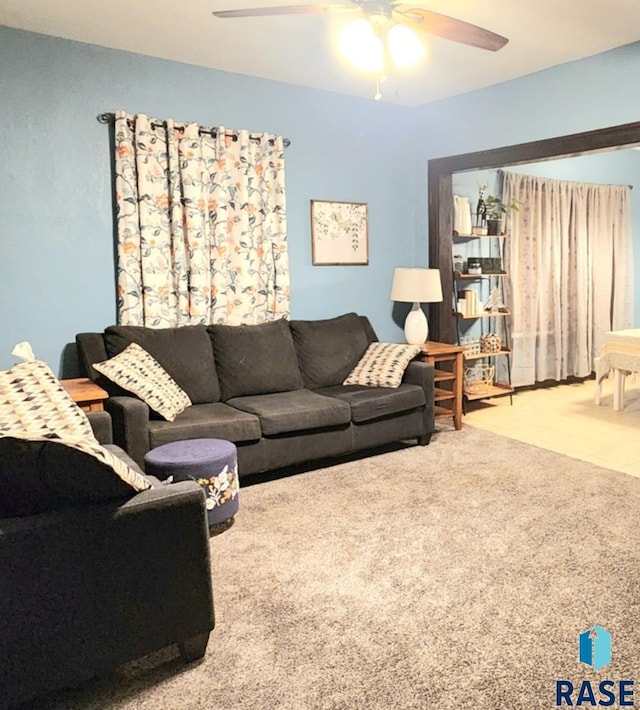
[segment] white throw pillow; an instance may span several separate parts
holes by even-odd
[[[0,435],[14,436],[16,432],[26,432],[37,438],[53,438],[82,440],[98,444],[90,424],[85,414],[72,399],[44,361],[30,360],[16,365],[9,370],[0,372]]]
[[[191,400],[166,371],[149,353],[136,343],[131,343],[125,350],[108,360],[93,365],[94,369],[98,371],[125,390],[134,394],[142,400],[152,409],[165,419],[171,421],[192,404]]]
[[[384,387],[397,388],[401,383],[405,371],[410,361],[421,352],[421,346],[404,344],[374,342],[370,344],[358,363],[344,381],[343,385],[360,385],[374,387]]]
[[[120,459],[99,444],[85,414],[72,399],[46,363],[36,360],[30,360],[16,365],[8,371],[0,371],[0,437],[9,437],[31,441],[53,441],[83,452],[106,464],[124,481],[137,491],[150,488],[150,483]]]

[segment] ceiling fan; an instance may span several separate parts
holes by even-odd
[[[356,68],[376,74],[376,101],[382,97],[380,85],[386,78],[387,57],[397,67],[404,68],[417,63],[425,53],[425,48],[416,35],[415,30],[485,50],[498,51],[509,41],[505,37],[470,23],[408,4],[403,4],[401,0],[347,0],[349,4],[321,4],[276,6],[217,11],[212,12],[215,17],[226,19],[232,18],[355,11],[361,16],[344,27],[338,41],[339,49]]]
[[[489,51],[497,51],[507,44],[508,39],[491,31],[463,21],[409,4],[404,4],[399,0],[349,0],[349,4],[319,4],[280,6],[214,11],[213,15],[220,18],[232,18],[295,14],[305,14],[359,9],[364,16],[368,18],[380,16],[417,31],[438,36],[443,38]]]

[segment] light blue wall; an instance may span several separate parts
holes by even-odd
[[[427,164],[429,159],[489,149],[632,122],[640,120],[640,102],[636,88],[640,70],[640,41],[587,59],[562,65],[518,79],[417,109],[414,141],[416,148],[416,258],[419,262],[427,258]]]
[[[13,363],[9,351],[18,340],[30,339],[38,355],[63,374],[73,374],[60,366],[63,349],[79,331],[101,329],[115,320],[113,248],[108,130],[94,119],[97,113],[119,109],[215,125],[281,133],[293,141],[286,154],[289,245],[292,287],[292,316],[301,318],[328,317],[352,309],[369,315],[382,339],[400,340],[403,332],[394,322],[388,294],[394,265],[427,264],[427,163],[429,159],[639,120],[640,108],[635,84],[640,72],[640,43],[430,106],[410,109],[235,75],[0,27],[0,156],[0,191],[3,217],[0,229],[0,368]],[[369,203],[370,266],[366,267],[311,267],[309,199],[337,199]]]
[[[413,116],[409,109],[196,67],[0,27],[0,157],[0,193],[3,204],[0,239],[0,301],[2,313],[0,368],[14,363],[9,351],[18,340],[31,340],[36,354],[64,375],[74,374],[60,364],[63,351],[78,331],[99,330],[115,321],[113,247],[108,128],[96,122],[97,113],[119,109],[215,125],[285,134],[293,143],[286,153],[288,225],[292,291],[292,316],[299,318],[329,317],[351,310],[368,314],[382,339],[401,340],[402,330],[393,322],[389,292],[394,265],[413,265],[414,250],[411,147],[405,139]],[[369,267],[311,267],[309,200],[334,199],[369,203]]]

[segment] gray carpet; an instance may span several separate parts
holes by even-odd
[[[235,526],[211,541],[217,622],[205,659],[199,665],[183,668],[173,648],[135,663],[85,689],[57,696],[46,707],[171,709],[186,708],[388,709],[431,708],[554,708],[555,680],[640,679],[640,480],[467,426],[463,430],[438,433],[429,447],[414,447],[244,488]],[[613,661],[598,673],[577,662],[577,635],[597,623],[612,633]]]

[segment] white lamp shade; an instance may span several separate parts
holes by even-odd
[[[394,273],[390,298],[394,301],[417,303],[424,303],[441,302],[443,298],[439,269],[417,268],[406,268],[400,267],[395,269]]]

